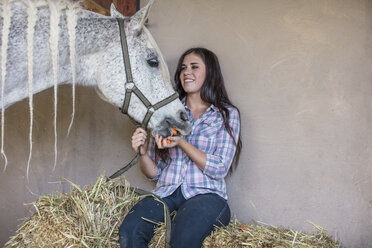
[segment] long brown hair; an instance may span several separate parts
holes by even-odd
[[[231,103],[225,88],[224,82],[218,58],[213,52],[205,48],[197,47],[195,48],[191,48],[185,51],[181,56],[178,62],[174,78],[177,91],[181,100],[187,95],[182,86],[180,78],[184,58],[189,54],[196,54],[201,58],[206,66],[206,74],[205,81],[201,89],[201,99],[205,102],[212,104],[219,109],[222,114],[225,128],[236,144],[236,150],[230,171],[231,172],[236,169],[238,164],[242,145],[240,132],[237,143],[232,135],[232,130],[229,124],[229,112],[227,107],[230,106],[236,108],[240,117],[240,112],[238,108]],[[164,150],[156,149],[156,153],[163,161],[167,161],[169,158],[168,150]]]

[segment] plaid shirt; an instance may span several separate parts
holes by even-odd
[[[170,195],[181,185],[183,196],[187,199],[199,194],[211,193],[215,193],[227,200],[226,185],[224,178],[227,174],[232,162],[235,153],[236,147],[235,143],[228,133],[223,123],[222,113],[212,104],[199,119],[194,119],[192,113],[183,100],[188,116],[192,126],[192,130],[184,139],[198,149],[206,154],[206,163],[204,171],[200,170],[194,162],[177,146],[169,150],[170,154],[170,160],[166,163],[160,159],[156,161],[158,168],[157,176],[152,179],[158,181],[153,193],[161,197],[165,197]],[[240,129],[239,113],[234,107],[228,107],[229,113],[229,123],[232,130],[235,141],[238,141]],[[155,145],[154,139],[151,140],[148,152],[151,158],[155,161],[154,149]]]

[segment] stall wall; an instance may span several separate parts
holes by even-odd
[[[254,220],[304,231],[314,231],[309,221],[327,229],[329,234],[338,239],[344,247],[372,247],[372,12],[372,2],[367,0],[317,0],[312,1],[298,0],[236,0],[232,1],[216,0],[157,0],[152,8],[149,20],[149,28],[164,54],[172,75],[179,55],[189,47],[202,46],[213,50],[219,57],[230,98],[241,110],[243,148],[239,166],[235,173],[227,179],[229,200],[233,215],[243,222]],[[15,231],[20,218],[29,215],[33,208],[22,204],[36,200],[38,195],[51,193],[57,190],[68,193],[70,187],[65,183],[54,183],[65,177],[80,185],[93,184],[98,176],[105,171],[108,175],[118,169],[135,154],[130,147],[130,138],[135,126],[114,107],[98,98],[94,90],[87,88],[77,88],[77,111],[71,134],[66,136],[71,113],[71,87],[63,86],[59,91],[58,138],[58,164],[53,172],[54,150],[52,89],[35,96],[34,152],[31,164],[29,183],[25,178],[28,153],[28,133],[29,123],[27,101],[16,103],[6,111],[6,127],[5,148],[9,161],[8,169],[0,175],[0,195],[1,201],[0,224],[0,245],[6,242]],[[154,186],[142,176],[138,168],[134,167],[125,175],[134,186],[150,189]]]

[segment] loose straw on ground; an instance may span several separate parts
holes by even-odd
[[[7,248],[16,247],[104,247],[119,248],[118,229],[125,216],[131,208],[140,198],[131,190],[127,181],[119,178],[108,181],[101,175],[93,187],[86,186],[83,190],[71,182],[72,190],[69,194],[57,193],[57,195],[43,195],[35,202],[30,204],[34,206],[35,211],[31,217],[25,219],[16,233],[5,246]],[[247,224],[234,220],[228,226],[216,228],[214,232],[204,240],[203,248],[223,248],[258,247],[269,248],[273,247],[280,248],[294,247],[299,248],[340,248],[340,244],[327,235],[325,230],[314,224],[316,231],[311,234],[285,228],[271,226],[263,223]],[[162,224],[156,227],[154,236],[149,245],[150,248],[160,248],[165,247],[165,226]]]
[[[316,230],[317,231],[311,234],[297,231],[281,227],[276,227],[262,223],[258,224],[244,224],[235,219],[226,226],[216,228],[214,232],[204,240],[202,247],[205,248],[262,248],[316,248],[320,247],[325,248],[339,248],[340,246],[338,242],[337,242],[327,235],[325,230],[315,225]],[[165,226],[161,225],[155,229],[155,234],[148,248],[164,248],[164,234]]]
[[[71,182],[69,182],[73,188],[69,194],[59,193],[56,195],[46,195],[42,196],[35,202],[30,204],[34,206],[35,211],[31,217],[25,219],[18,230],[16,235],[11,238],[4,247],[95,247],[120,247],[118,240],[118,229],[124,217],[130,209],[138,200],[140,197],[130,190],[129,185],[125,180],[119,178],[106,182],[106,180],[102,175],[97,181],[93,187],[85,187],[83,190]]]

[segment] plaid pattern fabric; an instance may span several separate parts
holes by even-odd
[[[194,119],[190,110],[185,106],[188,116],[192,126],[192,131],[188,135],[184,137],[188,142],[203,152],[207,155],[207,161],[204,171],[201,171],[193,161],[177,146],[169,150],[170,154],[170,159],[167,164],[161,160],[156,161],[158,168],[158,175],[152,179],[158,181],[153,193],[161,197],[165,197],[171,195],[181,184],[181,190],[186,200],[198,194],[215,193],[226,199],[227,199],[226,186],[224,178],[227,174],[235,154],[236,146],[233,140],[228,133],[223,123],[222,113],[212,104],[203,115],[198,119]],[[235,141],[238,141],[240,129],[239,112],[234,108],[229,106],[229,123],[232,130]],[[151,158],[155,161],[154,149],[155,143],[152,138],[148,151]]]

